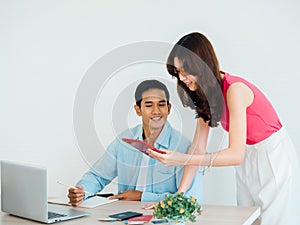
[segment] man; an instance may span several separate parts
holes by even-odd
[[[134,108],[138,116],[142,117],[142,125],[138,125],[121,133],[108,147],[104,154],[81,179],[77,184],[76,189],[70,187],[68,196],[72,205],[77,207],[87,196],[83,192],[96,193],[102,190],[116,177],[118,177],[118,194],[110,197],[112,199],[117,198],[121,200],[125,200],[149,202],[154,202],[163,199],[166,194],[175,193],[179,186],[183,171],[183,167],[179,166],[165,167],[159,162],[122,141],[122,138],[127,138],[143,140],[152,145],[158,149],[170,149],[186,153],[191,143],[177,131],[171,127],[167,120],[171,107],[169,100],[169,92],[164,84],[156,80],[146,80],[139,84],[136,89],[135,96],[136,104]],[[193,195],[200,203],[202,200],[202,176],[199,170],[186,195]]]

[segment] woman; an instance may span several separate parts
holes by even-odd
[[[199,33],[191,33],[181,38],[173,48],[168,58],[167,65],[168,72],[177,79],[178,92],[183,105],[196,110],[197,125],[193,141],[188,154],[183,154],[167,150],[162,154],[149,150],[149,155],[157,159],[167,166],[182,164],[186,165],[183,177],[178,192],[185,192],[190,184],[198,166],[236,166],[237,194],[238,205],[262,207],[260,221],[262,225],[283,224],[299,224],[300,218],[296,210],[300,187],[299,182],[299,163],[292,143],[288,135],[271,104],[259,89],[249,82],[239,77],[233,76],[220,70],[217,58],[210,42],[205,36]],[[210,154],[205,153],[210,127],[215,127],[220,123],[225,130],[229,132],[228,148]]]

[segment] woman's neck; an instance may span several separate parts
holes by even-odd
[[[226,74],[222,71],[220,71],[220,75],[221,79],[223,79],[225,75]]]

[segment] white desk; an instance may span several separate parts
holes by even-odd
[[[189,225],[193,224],[195,225],[199,224],[204,225],[250,225],[260,216],[260,211],[258,207],[248,207],[226,206],[221,206],[203,205],[203,215],[198,216],[196,223],[187,222],[186,224]],[[91,209],[86,209],[77,207],[76,209],[91,212],[91,216],[71,220],[62,222],[57,224],[68,225],[79,225],[77,224],[96,225],[102,224],[111,225],[122,225],[125,223],[123,221],[119,222],[99,222],[96,218],[106,217],[110,214],[122,212],[127,211],[133,211],[140,212],[146,215],[148,214],[152,214],[153,210],[143,210],[142,207],[145,203],[128,201],[118,201],[113,203],[101,206]],[[0,212],[0,225],[14,225],[19,224],[26,225],[41,224],[41,223],[20,218],[7,214],[3,212]]]

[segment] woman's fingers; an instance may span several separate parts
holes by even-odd
[[[150,157],[154,158],[163,163],[163,161],[166,157],[167,153],[168,154],[166,150],[164,150],[165,154],[161,153],[159,153],[150,149],[147,149],[147,153]]]
[[[156,159],[166,166],[172,166],[181,165],[185,165],[190,158],[191,157],[193,156],[186,154],[184,154],[179,152],[167,150],[163,150],[165,153],[166,154],[158,153],[150,149],[148,149],[147,152],[149,155],[150,156]]]
[[[150,203],[149,203],[143,206],[142,208],[148,210],[155,208],[153,207],[158,203],[156,202],[152,202]]]

